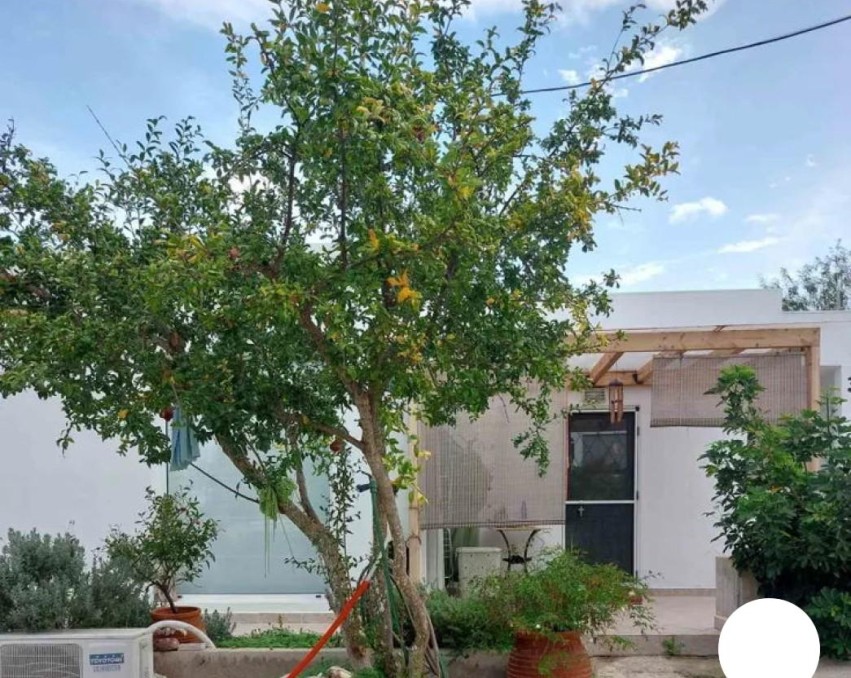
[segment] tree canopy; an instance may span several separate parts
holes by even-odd
[[[851,252],[839,241],[822,257],[816,257],[814,261],[805,265],[793,274],[783,267],[778,278],[763,282],[763,286],[781,290],[783,294],[783,309],[791,311],[816,310],[851,310]]]
[[[489,28],[476,43],[464,44],[454,27],[469,3],[464,0],[338,0],[327,2],[270,2],[271,22],[242,36],[224,25],[240,131],[229,147],[210,143],[192,119],[182,121],[167,135],[159,118],[150,119],[144,139],[102,155],[103,178],[78,185],[59,176],[49,160],[36,158],[8,132],[0,140],[0,389],[4,397],[28,389],[61,399],[69,423],[66,444],[74,429],[87,428],[139,451],[150,464],[166,461],[170,449],[159,418],[163,410],[178,404],[201,440],[214,440],[264,500],[294,522],[317,547],[338,607],[350,590],[340,533],[329,529],[306,497],[304,459],[333,459],[343,444],[363,458],[377,485],[382,528],[399,545],[406,540],[393,495],[398,487],[414,488],[419,461],[406,453],[406,417],[414,412],[430,424],[451,423],[458,412],[481,413],[493,395],[504,394],[536,423],[517,444],[525,455],[545,466],[547,450],[538,432],[549,417],[548,395],[572,376],[567,360],[597,341],[591,317],[608,311],[614,272],[595,283],[570,280],[564,269],[573,253],[594,249],[594,215],[617,212],[635,197],[664,198],[659,178],[677,170],[677,146],[672,141],[655,148],[642,143],[644,128],[660,124],[660,115],[619,115],[610,92],[611,77],[638,66],[663,31],[686,28],[707,5],[701,0],[682,0],[656,23],[639,24],[640,6],[625,12],[619,40],[590,88],[566,96],[563,115],[549,129],[539,130],[531,97],[523,92],[524,71],[556,19],[555,5],[526,0],[516,39]],[[394,549],[394,572],[413,620],[419,650],[427,644],[427,615],[406,573],[405,548]],[[630,163],[605,182],[597,166],[615,146],[632,153]],[[540,397],[526,396],[529,380],[541,384]],[[346,412],[356,412],[357,426],[346,426]]]

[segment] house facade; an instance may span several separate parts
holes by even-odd
[[[851,312],[783,312],[777,290],[727,291],[642,293],[615,295],[613,314],[600,321],[605,330],[618,330],[647,339],[637,350],[613,343],[614,350],[577,358],[576,363],[604,385],[617,376],[623,381],[623,420],[614,428],[610,423],[608,402],[595,400],[595,393],[563,393],[572,412],[556,424],[551,453],[559,462],[550,466],[564,492],[547,497],[565,519],[537,528],[517,518],[479,529],[479,544],[504,547],[506,539],[518,548],[571,544],[649,578],[651,588],[685,592],[710,591],[715,587],[714,558],[721,553],[710,516],[712,487],[698,460],[709,444],[723,435],[718,426],[662,425],[654,414],[654,386],[648,370],[655,356],[676,356],[677,351],[655,351],[687,336],[707,337],[711,333],[756,338],[753,345],[701,350],[693,355],[722,357],[806,350],[808,387],[819,392],[834,388],[847,396],[851,367]],[[130,528],[144,501],[145,487],[164,490],[190,481],[206,512],[221,522],[222,533],[215,547],[216,561],[201,580],[183,592],[188,595],[213,597],[223,605],[247,598],[323,594],[322,579],[286,562],[288,558],[310,558],[310,547],[293,526],[280,525],[268,539],[261,513],[194,470],[171,474],[165,467],[147,467],[131,456],[119,457],[116,444],[82,432],[64,456],[55,445],[65,421],[58,403],[26,394],[0,402],[0,437],[4,470],[0,478],[0,536],[10,529],[75,533],[88,548],[96,548],[112,526]],[[410,510],[400,498],[403,519],[417,539],[411,540],[415,571],[429,584],[441,586],[446,575],[446,539],[443,529],[419,529],[422,510]],[[367,496],[359,500],[348,549],[356,556],[368,553],[372,528]],[[223,456],[212,447],[204,449],[197,465],[226,484],[237,485],[239,478]],[[321,504],[329,489],[321,477],[308,481],[317,503]],[[766,347],[758,339],[763,331],[790,338]],[[451,475],[451,456],[431,448],[432,460],[445,461]],[[609,465],[608,475],[594,475],[592,463]],[[793,343],[801,337],[817,337],[817,346]],[[481,445],[511,445],[510,440],[487,441],[483,436]],[[842,404],[843,415],[851,416],[851,404]],[[652,335],[663,343],[646,343]]]

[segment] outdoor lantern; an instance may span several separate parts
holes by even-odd
[[[624,394],[623,383],[616,379],[610,382],[608,387],[610,419],[611,423],[620,423],[623,418],[623,406],[624,402],[623,397]]]

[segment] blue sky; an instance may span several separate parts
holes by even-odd
[[[828,249],[840,236],[851,242],[851,122],[848,65],[851,61],[851,22],[775,45],[624,81],[618,87],[618,103],[625,113],[660,112],[666,119],[653,140],[676,139],[681,145],[681,174],[666,181],[669,203],[638,205],[642,211],[598,219],[598,251],[588,255],[578,254],[569,269],[582,278],[613,267],[621,274],[626,291],[755,287],[761,275],[773,275],[782,266],[795,268]],[[236,119],[218,25],[228,19],[238,27],[267,16],[265,0],[17,0],[0,5],[0,117],[15,119],[21,141],[53,159],[65,173],[93,167],[93,156],[107,143],[85,107],[90,104],[114,137],[130,143],[141,136],[146,118],[162,114],[173,120],[192,114],[215,141],[228,142]],[[851,0],[727,0],[715,3],[712,13],[689,31],[664,39],[650,59],[662,63],[778,34],[851,13]],[[620,0],[563,0],[564,15],[530,70],[528,86],[556,85],[584,78],[615,37],[624,3]],[[519,0],[476,0],[462,30],[472,38],[486,25],[497,24],[505,32],[517,22]],[[558,93],[537,95],[535,112],[543,121],[556,117],[564,105]],[[650,15],[672,0],[648,0]]]

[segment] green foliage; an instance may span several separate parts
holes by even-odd
[[[550,550],[526,573],[513,572],[489,577],[482,581],[474,595],[486,609],[495,631],[502,634],[520,632],[538,633],[545,635],[570,631],[594,635],[610,627],[618,614],[626,613],[631,621],[639,627],[645,629],[650,627],[652,619],[650,610],[642,604],[632,604],[636,596],[646,597],[646,584],[613,565],[590,564],[579,553],[569,550]]]
[[[783,310],[801,311],[808,310],[851,310],[851,252],[838,241],[825,257],[816,257],[812,263],[807,264],[793,275],[785,268],[781,269],[779,278],[769,281],[763,280],[762,286],[781,290],[783,294]]]
[[[85,550],[76,538],[69,534],[53,537],[32,532],[27,535],[10,529],[0,557],[0,630],[39,630],[60,629],[78,625],[84,610],[87,584],[85,572]]]
[[[180,490],[170,494],[156,495],[149,487],[147,494],[149,506],[140,516],[137,522],[138,530],[132,535],[115,530],[106,539],[106,550],[111,557],[128,563],[137,578],[159,589],[174,610],[173,592],[180,582],[192,583],[214,559],[211,546],[217,535],[218,529],[216,521],[204,518],[197,500],[186,490]]]
[[[204,609],[203,617],[204,623],[208,637],[218,646],[232,638],[236,625],[233,621],[230,608],[224,613],[215,610],[211,613]]]
[[[825,588],[813,596],[806,608],[807,614],[811,617],[819,632],[822,653],[840,659],[851,660],[851,592]]]
[[[0,631],[43,631],[69,628],[120,627],[145,627],[150,621],[145,584],[135,579],[125,563],[114,559],[95,558],[90,569],[85,568],[85,551],[76,538],[69,534],[53,537],[32,532],[25,534],[10,529],[0,556]]]
[[[483,600],[474,595],[466,597],[455,597],[444,591],[436,590],[427,594],[426,603],[432,622],[439,647],[443,650],[449,650],[455,653],[465,654],[477,650],[509,650],[513,641],[513,636],[493,624],[491,612]]]
[[[396,544],[405,541],[391,486],[413,491],[419,462],[407,457],[407,416],[415,411],[429,424],[451,424],[460,413],[478,415],[497,394],[531,417],[531,430],[514,440],[523,455],[546,468],[548,450],[542,433],[550,416],[549,398],[577,375],[567,360],[597,345],[593,316],[609,312],[614,271],[593,282],[571,280],[566,273],[576,253],[595,249],[594,219],[618,212],[637,199],[664,199],[661,178],[678,170],[676,143],[643,144],[661,115],[619,115],[611,92],[612,77],[637,67],[665,34],[687,27],[708,4],[703,0],[677,0],[670,12],[643,25],[642,3],[624,13],[619,35],[590,88],[567,95],[554,122],[541,124],[524,89],[529,64],[559,17],[554,3],[524,1],[517,31],[484,30],[478,41],[463,42],[456,28],[469,6],[469,0],[334,0],[273,0],[270,21],[242,36],[223,26],[240,129],[227,147],[211,143],[190,118],[165,135],[161,118],[152,118],[136,146],[117,145],[117,158],[102,154],[102,180],[78,185],[62,179],[48,160],[36,158],[8,132],[0,139],[0,392],[4,397],[29,389],[61,400],[70,426],[59,440],[67,446],[75,429],[91,429],[156,464],[169,459],[169,444],[158,415],[178,404],[201,442],[214,440],[260,496],[266,516],[278,508],[316,545],[337,606],[352,592],[340,529],[325,525],[298,482],[310,449],[328,457],[331,440],[346,442],[366,461],[378,487],[382,520]],[[394,565],[408,608],[423,611],[400,554]],[[424,648],[425,623],[418,614],[419,647]],[[528,381],[540,383],[539,397],[527,395]],[[609,152],[619,164],[599,169]]]
[[[662,646],[666,656],[673,657],[681,655],[683,651],[683,645],[676,637],[672,636],[664,639],[662,642]]]
[[[248,635],[228,637],[220,643],[216,642],[217,646],[225,648],[308,648],[313,647],[320,638],[320,634],[306,631],[294,631],[283,628],[275,628],[259,631],[254,631]],[[327,647],[342,647],[341,638],[338,634],[329,639]]]
[[[851,422],[836,414],[840,400],[829,396],[822,404],[826,414],[808,409],[773,426],[763,419],[753,401],[760,389],[752,370],[743,366],[723,371],[715,392],[720,395],[727,414],[726,430],[733,437],[713,443],[703,456],[706,472],[714,479],[718,534],[738,571],[752,571],[763,595],[780,598],[806,608],[812,601],[823,600],[825,591],[851,593]],[[819,627],[823,648],[836,647],[830,635],[838,626]],[[820,458],[818,471],[809,471],[806,464]],[[822,620],[830,619],[828,608],[819,604]]]

